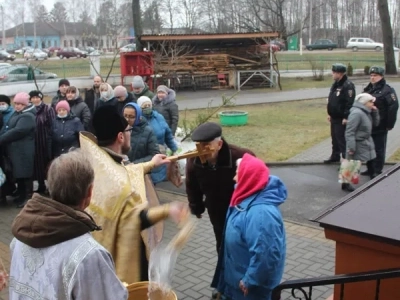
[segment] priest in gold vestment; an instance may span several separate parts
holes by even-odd
[[[148,280],[148,242],[147,231],[143,231],[164,219],[171,217],[175,222],[179,222],[179,218],[189,213],[188,208],[182,203],[172,203],[150,208],[146,199],[145,174],[149,173],[153,168],[168,162],[164,154],[156,154],[150,162],[138,164],[133,164],[127,161],[126,155],[130,149],[130,142],[131,128],[128,123],[118,112],[116,108],[110,105],[106,105],[97,109],[93,115],[92,124],[96,138],[84,133],[80,133],[80,145],[82,150],[91,160],[95,173],[95,179],[92,200],[87,211],[102,228],[99,232],[93,233],[94,238],[110,252],[114,260],[117,274],[121,281],[128,283]]]

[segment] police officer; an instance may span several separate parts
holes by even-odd
[[[355,95],[355,86],[348,78],[346,74],[347,69],[345,65],[338,63],[332,65],[332,76],[335,82],[333,84],[330,90],[327,107],[328,117],[328,121],[330,122],[332,143],[332,152],[330,158],[324,161],[324,163],[328,163],[339,162],[341,157],[345,157],[346,150],[345,135],[345,130],[348,116],[354,101]]]
[[[380,121],[379,126],[372,128],[372,136],[375,145],[376,157],[373,161],[367,162],[367,170],[361,173],[363,175],[370,176],[372,179],[381,173],[385,162],[387,135],[389,130],[393,129],[396,121],[398,108],[399,107],[398,100],[395,90],[391,86],[387,84],[384,78],[385,68],[374,66],[369,69],[370,79],[370,83],[364,90],[364,92],[370,94],[376,98],[375,105],[379,109]]]

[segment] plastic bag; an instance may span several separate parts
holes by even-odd
[[[361,161],[357,160],[353,160],[343,159],[340,166],[339,175],[339,183],[349,183],[358,184],[361,166]]]
[[[196,146],[195,142],[191,141],[190,139],[186,139],[186,140],[182,142],[183,136],[184,138],[184,133],[182,129],[178,127],[176,133],[175,138],[175,142],[177,145],[178,150],[173,154],[178,155],[191,151],[196,150]],[[186,159],[183,159],[178,161],[179,171],[181,175],[181,176],[185,176]],[[171,156],[172,152],[169,148],[167,151],[167,156]]]

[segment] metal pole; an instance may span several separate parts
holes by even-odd
[[[313,3],[311,2],[314,0],[310,0],[309,18],[309,44],[313,43],[312,42],[312,7]]]
[[[301,12],[300,15],[300,30],[299,35],[300,43],[299,48],[300,46],[300,56],[302,56],[303,52],[302,54],[303,42],[302,38],[303,24],[303,0],[299,3],[301,4],[300,11]]]
[[[5,31],[4,18],[4,8],[2,4],[0,7],[1,7],[2,23],[2,48],[5,49],[6,49]]]

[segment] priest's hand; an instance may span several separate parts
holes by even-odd
[[[170,163],[170,161],[171,160],[167,159],[167,156],[163,154],[157,154],[155,155],[154,155],[151,161],[154,163],[155,167],[161,166],[161,165]]]
[[[169,211],[169,216],[174,222],[178,224],[187,219],[190,215],[190,211],[188,206],[186,203],[178,202],[173,202],[170,204]]]

